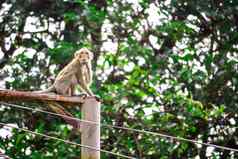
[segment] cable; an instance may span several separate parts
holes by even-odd
[[[131,159],[137,159],[134,157],[128,156],[117,153],[116,153],[109,151],[101,149],[100,149],[90,146],[80,144],[67,140],[66,140],[59,138],[51,136],[44,134],[31,131],[27,129],[21,128],[16,127],[11,125],[8,125],[5,123],[0,122],[0,125],[12,128],[14,128],[21,131],[25,131],[25,132],[40,136],[50,139],[56,140],[69,144],[77,146],[86,148],[102,152],[113,155],[120,157]]]
[[[114,128],[131,131],[140,133],[147,134],[155,136],[165,137],[166,138],[170,138],[174,140],[180,141],[184,141],[194,143],[203,145],[208,146],[214,147],[216,148],[225,150],[238,152],[238,149],[231,148],[223,146],[221,146],[209,143],[204,143],[196,140],[183,138],[181,137],[177,137],[160,133],[148,131],[146,130],[141,130],[132,128],[117,126],[115,126],[107,124],[101,124],[101,126],[109,127],[110,128]],[[99,123],[91,121],[79,119],[74,117],[71,117],[55,113],[42,110],[38,109],[28,108],[30,107],[24,107],[19,105],[6,103],[2,102],[0,102],[2,104],[12,107],[28,110],[40,112],[57,116],[64,117],[75,120],[82,122],[91,123],[91,124],[100,125]]]

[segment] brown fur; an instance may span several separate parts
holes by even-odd
[[[92,82],[92,76],[91,61],[93,58],[93,53],[91,52],[86,48],[83,48],[77,51],[76,50],[73,60],[62,69],[57,76],[52,86],[45,90],[41,91],[37,91],[36,93],[45,93],[54,92],[58,94],[71,96],[75,94],[75,86],[79,86],[80,90],[87,95],[92,96],[94,95],[90,89],[89,87]],[[51,109],[57,113],[71,117],[73,117],[73,115],[65,110],[65,109],[56,102],[50,102],[52,103],[48,103],[48,105]],[[64,117],[64,120],[75,128],[79,128],[80,125],[78,121]]]
[[[81,91],[86,94],[91,96],[94,95],[90,89],[89,87],[92,81],[92,77],[91,62],[93,55],[87,48],[83,48],[77,51],[76,52],[74,58],[69,64],[60,71],[56,78],[54,83],[51,87],[46,90],[37,92],[42,93],[55,92],[58,94],[67,95],[71,96],[75,94],[75,87],[78,85]]]

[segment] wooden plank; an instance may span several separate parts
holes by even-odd
[[[43,102],[48,101],[55,101],[59,102],[70,103],[70,105],[75,105],[84,103],[85,99],[83,96],[66,96],[50,93],[39,93],[22,91],[8,90],[4,90],[0,89],[0,101],[39,101]]]

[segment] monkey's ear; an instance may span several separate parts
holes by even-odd
[[[77,51],[74,53],[74,57],[77,57],[81,54],[79,53],[81,52]]]

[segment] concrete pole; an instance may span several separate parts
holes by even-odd
[[[98,150],[94,150],[89,148],[81,147],[81,159],[100,159],[100,151],[97,151],[100,149],[100,102],[99,102],[93,97],[88,97],[83,104],[81,109],[82,111],[82,118],[80,119],[85,120],[92,121],[98,123],[98,124],[89,123],[85,122],[81,122],[81,127],[80,125],[81,133],[81,144],[84,145],[94,147]]]

